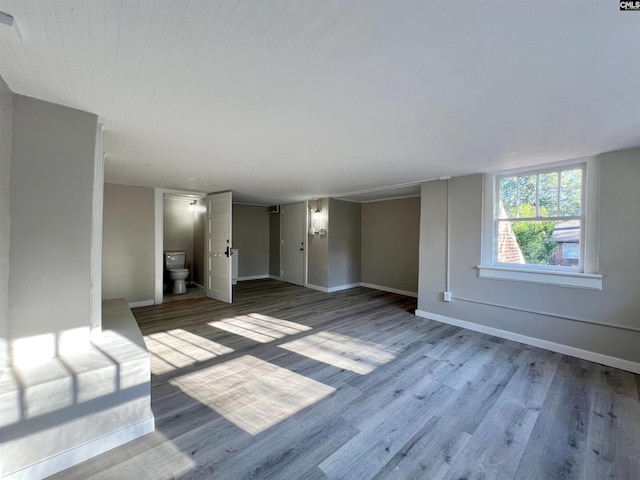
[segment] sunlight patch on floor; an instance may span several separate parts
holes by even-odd
[[[203,337],[182,329],[174,329],[166,332],[158,332],[144,337],[147,346],[151,357],[151,371],[153,375],[158,375],[189,366],[195,363],[205,361],[234,351],[233,349]]]
[[[288,335],[291,335],[311,330],[311,327],[301,324],[257,313],[252,313],[246,316],[250,322],[267,327],[273,330],[279,331]]]
[[[286,336],[295,334],[310,330],[311,327],[280,319],[256,313],[252,313],[247,315],[241,315],[209,323],[210,326],[235,334],[242,336],[260,343],[268,343]]]
[[[397,349],[344,335],[328,331],[324,331],[280,345],[280,347],[306,357],[363,375],[370,373],[379,366],[393,360]]]
[[[92,478],[111,479],[170,479],[177,478],[188,473],[198,466],[195,460],[181,450],[180,439],[170,439],[158,430],[148,435],[136,439],[134,448],[140,451],[140,445],[146,446],[141,453],[109,468],[96,473]],[[126,449],[128,446],[122,446],[118,449]]]
[[[334,392],[334,388],[303,376],[286,369],[249,355],[245,355],[177,378],[170,382],[192,397],[211,408],[248,433],[256,435],[277,424]]]

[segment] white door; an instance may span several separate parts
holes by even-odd
[[[281,280],[298,285],[304,285],[305,233],[306,235],[305,220],[306,208],[304,203],[286,205],[282,207],[281,215],[282,229],[281,272]]]
[[[207,297],[232,304],[232,263],[231,259],[232,225],[232,192],[223,192],[223,193],[211,194],[207,196],[207,223],[205,231],[206,239],[206,293]]]

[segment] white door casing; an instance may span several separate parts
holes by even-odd
[[[205,260],[206,278],[206,284],[205,288],[207,297],[228,303],[232,303],[232,263],[231,259],[232,231],[232,192],[223,192],[222,193],[210,194],[206,196],[207,214],[207,224],[205,230],[206,256]]]
[[[305,203],[299,203],[283,206],[281,212],[282,231],[281,248],[281,279],[286,282],[304,286],[305,254],[306,244],[305,240],[306,236],[306,208]]]

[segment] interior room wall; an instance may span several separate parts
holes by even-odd
[[[558,344],[631,362],[640,362],[640,332],[588,323],[596,322],[640,329],[640,297],[637,293],[640,282],[640,257],[637,253],[637,240],[640,236],[640,224],[629,217],[629,207],[640,204],[640,194],[636,183],[640,175],[640,149],[600,154],[600,205],[599,258],[600,272],[604,277],[602,291],[518,282],[478,278],[476,268],[481,258],[483,175],[476,175],[454,178],[448,181],[450,192],[451,289],[454,299],[451,303],[442,300],[446,277],[447,181],[436,181],[422,184],[418,313],[435,314]]]
[[[232,204],[232,239],[233,247],[238,249],[238,276],[240,280],[249,277],[268,277],[270,266],[270,219],[267,207],[261,206],[238,204]]]
[[[140,332],[128,308],[123,304],[126,317],[105,315],[102,332],[90,341],[89,332],[92,267],[91,258],[94,197],[94,167],[96,163],[97,116],[14,94],[9,191],[11,226],[9,230],[9,311],[13,364],[4,374],[0,383],[1,410],[0,421],[0,478],[42,478],[153,430],[153,416],[150,408],[149,361]],[[5,92],[0,92],[0,169],[7,167],[4,107]],[[0,235],[6,234],[6,218],[0,219]],[[0,209],[6,208],[4,190],[0,195]]]
[[[13,94],[0,76],[0,377],[8,362],[9,288],[9,256],[10,234],[9,189],[12,146],[13,100]]]
[[[165,197],[163,203],[163,251],[185,251],[185,268],[189,268],[192,276],[194,261],[194,212],[189,210],[190,203],[194,200],[171,198]]]
[[[324,235],[307,235],[308,241],[307,247],[308,249],[308,258],[307,281],[309,284],[324,288],[329,288],[329,278],[328,274],[329,264],[329,238],[332,232],[329,228],[329,198],[323,198],[309,202],[311,208],[317,208],[321,210],[320,216],[314,218],[314,228],[317,230],[324,228],[328,233]]]
[[[269,275],[272,277],[280,278],[280,223],[281,219],[279,213],[269,214]]]
[[[63,351],[73,350],[89,339],[92,208],[97,115],[18,95],[14,95],[13,137],[10,182],[11,225],[10,232],[9,306],[11,340],[14,360],[24,348],[24,355],[52,357]],[[27,351],[34,342],[38,342],[38,348]],[[35,290],[39,301],[33,301]],[[52,318],[57,319],[52,330]]]
[[[361,282],[361,204],[330,198],[329,203],[328,250],[328,287],[332,288],[355,284]]]
[[[368,284],[408,292],[417,295],[418,289],[418,271],[419,259],[418,255],[420,231],[420,197],[407,198],[363,203],[361,207],[362,222],[361,239],[361,282]]]
[[[205,263],[204,259],[205,251],[205,233],[206,203],[205,199],[200,199],[196,202],[198,208],[194,214],[193,219],[193,253],[194,257],[193,262],[193,281],[201,286],[205,286]]]
[[[153,301],[154,295],[154,192],[152,188],[105,183],[104,192],[103,245],[103,299],[126,298],[128,303]]]

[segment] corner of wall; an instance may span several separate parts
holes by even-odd
[[[0,377],[9,363],[9,274],[10,220],[10,201],[9,197],[10,173],[13,137],[13,94],[1,76],[0,79]]]

